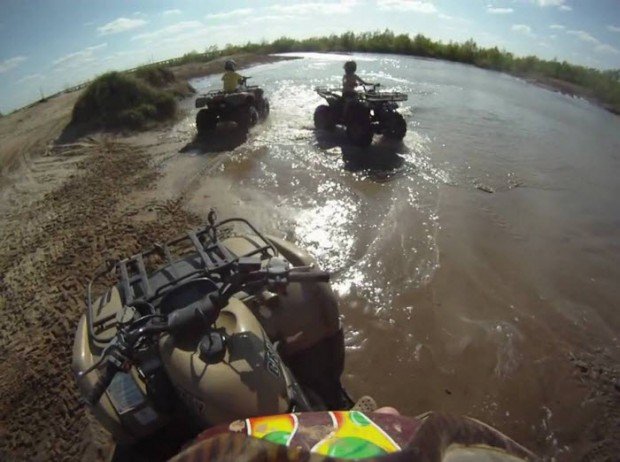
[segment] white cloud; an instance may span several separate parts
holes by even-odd
[[[30,82],[33,81],[39,81],[44,79],[44,76],[41,74],[31,74],[25,76],[21,78],[16,82],[17,84]]]
[[[429,1],[415,0],[377,0],[378,9],[390,11],[410,11],[419,13],[430,14],[437,13],[437,9],[435,5]]]
[[[139,40],[140,42],[149,52],[150,59],[163,59],[177,57],[192,49],[197,50],[203,49],[219,41],[223,43],[224,38],[230,31],[228,43],[238,36],[239,24],[223,24],[212,26],[207,26],[201,22],[197,21],[185,21],[147,33],[138,35],[132,38],[133,41]],[[156,43],[156,47],[152,46]]]
[[[558,30],[564,30],[565,28],[565,26],[557,24],[553,24],[549,26],[551,29]]]
[[[141,27],[148,23],[143,19],[133,19],[121,17],[104,25],[97,28],[100,35],[104,35],[120,33]]]
[[[491,14],[510,14],[514,12],[514,10],[515,9],[511,8],[493,7],[489,5],[487,8],[487,12]]]
[[[616,48],[608,44],[602,43],[599,44],[594,47],[595,52],[601,53],[612,54],[620,54],[620,51]]]
[[[88,47],[83,50],[65,55],[55,60],[54,60],[52,64],[54,68],[63,67],[72,67],[94,61],[93,55],[98,51],[103,49],[107,47],[107,43],[103,43],[95,46]]]
[[[357,4],[357,0],[342,0],[338,2],[304,2],[288,4],[276,4],[269,7],[269,10],[282,14],[286,14],[300,16],[311,14],[324,14],[328,15],[333,14],[343,14],[351,12],[352,8]]]
[[[163,39],[167,37],[171,37],[191,30],[204,29],[206,30],[206,26],[199,21],[182,21],[151,32],[139,34],[131,38],[132,41],[136,40],[151,41],[154,39]]]
[[[182,13],[182,11],[178,9],[169,9],[171,10],[166,10],[162,12],[162,16],[171,16],[178,15]]]
[[[209,14],[204,17],[207,19],[227,19],[235,17],[246,16],[251,14],[255,11],[251,8],[241,8],[226,12]]]
[[[566,0],[532,0],[534,3],[541,7],[557,7],[559,10],[564,11],[572,11],[572,7],[566,5]]]
[[[23,62],[28,58],[24,56],[16,56],[5,60],[0,61],[0,74],[7,72],[19,66]]]
[[[579,40],[586,42],[596,44],[600,44],[599,40],[594,37],[588,33],[584,31],[580,30],[568,30],[566,33],[570,35],[576,36]]]
[[[529,36],[533,36],[531,27],[523,24],[514,24],[516,25],[512,25],[511,29],[512,31],[521,33]]]
[[[258,23],[269,23],[271,24],[275,22],[280,22],[292,20],[296,18],[294,15],[284,15],[280,14],[280,15],[251,16],[243,19],[240,24],[244,25],[248,25]]]
[[[620,27],[612,25],[608,25],[607,28],[609,31],[613,32],[620,33]]]
[[[601,41],[590,34],[584,31],[580,30],[569,30],[565,32],[576,37],[580,40],[587,43],[594,45],[594,51],[598,53],[611,54],[619,54],[620,52],[617,48],[609,44],[601,42]]]
[[[564,4],[566,0],[534,0],[534,1],[538,6],[542,7],[546,7],[553,6],[558,7]]]
[[[440,19],[457,23],[466,24],[471,24],[471,20],[459,17],[449,15],[442,13],[438,13],[437,16]]]

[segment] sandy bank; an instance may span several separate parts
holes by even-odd
[[[534,78],[528,77],[522,77],[528,82],[546,89],[574,97],[581,98],[614,114],[620,115],[620,109],[602,101],[593,94],[592,90],[576,84],[555,78],[547,77],[538,77]]]
[[[176,154],[190,139],[171,140],[165,136],[170,130],[170,123],[131,137],[95,134],[67,144],[55,142],[69,121],[73,106],[80,94],[80,90],[63,94],[0,118],[0,213],[4,217],[0,224],[0,332],[0,460],[102,460],[109,453],[110,442],[80,402],[70,364],[74,330],[84,308],[84,291],[89,275],[106,259],[130,255],[149,243],[164,241],[198,225],[202,219],[186,211],[181,198],[159,197],[153,188],[160,174],[159,166],[171,153]],[[201,65],[179,66],[173,70],[179,80],[221,72],[221,61]],[[243,55],[236,58],[242,67],[281,59],[264,56]]]

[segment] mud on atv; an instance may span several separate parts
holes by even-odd
[[[214,130],[220,121],[234,121],[240,129],[246,131],[268,116],[270,109],[268,99],[264,97],[264,91],[257,86],[247,86],[246,82],[249,77],[243,79],[241,88],[233,92],[227,92],[219,90],[214,90],[198,97],[194,106],[199,109],[196,118],[196,125],[199,135],[203,135],[210,131]]]
[[[319,105],[314,112],[314,124],[317,129],[328,130],[334,129],[336,125],[343,125],[346,129],[347,136],[354,145],[365,147],[370,145],[375,133],[381,134],[392,139],[402,140],[406,134],[407,126],[403,117],[397,110],[398,106],[397,102],[406,101],[408,95],[398,92],[386,92],[376,91],[380,84],[372,84],[364,87],[364,91],[357,93],[355,97],[343,97],[341,89],[331,89],[324,87],[318,87],[314,90],[326,100],[328,104]]]

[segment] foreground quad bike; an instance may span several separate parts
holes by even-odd
[[[398,106],[397,102],[407,101],[407,95],[403,93],[377,91],[379,84],[364,85],[364,91],[358,93],[354,96],[344,97],[340,89],[331,89],[323,87],[316,87],[316,92],[327,101],[328,105],[319,105],[314,112],[314,124],[317,129],[326,130],[333,130],[337,124],[345,126],[348,139],[355,145],[365,147],[370,145],[375,133],[382,134],[387,137],[398,140],[402,140],[406,134],[407,126],[403,117],[397,110]]]
[[[195,102],[195,107],[199,109],[196,118],[196,125],[199,135],[203,135],[215,129],[219,121],[231,121],[236,123],[240,129],[246,131],[268,116],[270,108],[268,99],[264,97],[264,91],[257,86],[247,86],[246,82],[249,77],[245,77],[239,90],[232,92],[214,90],[198,97]]]
[[[150,435],[167,424],[182,421],[193,421],[195,430],[245,417],[322,409],[347,409],[353,404],[339,382],[344,364],[344,343],[335,296],[327,282],[330,274],[318,270],[310,256],[289,242],[261,235],[248,221],[236,218],[218,222],[211,211],[207,227],[108,266],[97,273],[89,285],[87,309],[78,326],[74,343],[72,368],[77,377],[80,392],[101,424],[121,443],[136,441]],[[92,296],[93,288],[113,274],[118,281],[94,301]]]

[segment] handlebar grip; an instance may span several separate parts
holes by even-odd
[[[325,271],[313,271],[309,272],[290,272],[288,278],[290,282],[329,282],[330,278],[330,273]]]
[[[174,311],[168,315],[168,330],[173,336],[183,331],[188,327],[197,322],[203,321],[208,324],[212,324],[217,317],[217,310],[209,294],[198,302],[193,303],[189,306]]]
[[[104,393],[111,383],[114,377],[118,370],[114,365],[108,362],[105,367],[102,374],[100,376],[95,385],[86,396],[85,399],[88,404],[92,406],[96,405],[99,401]]]

